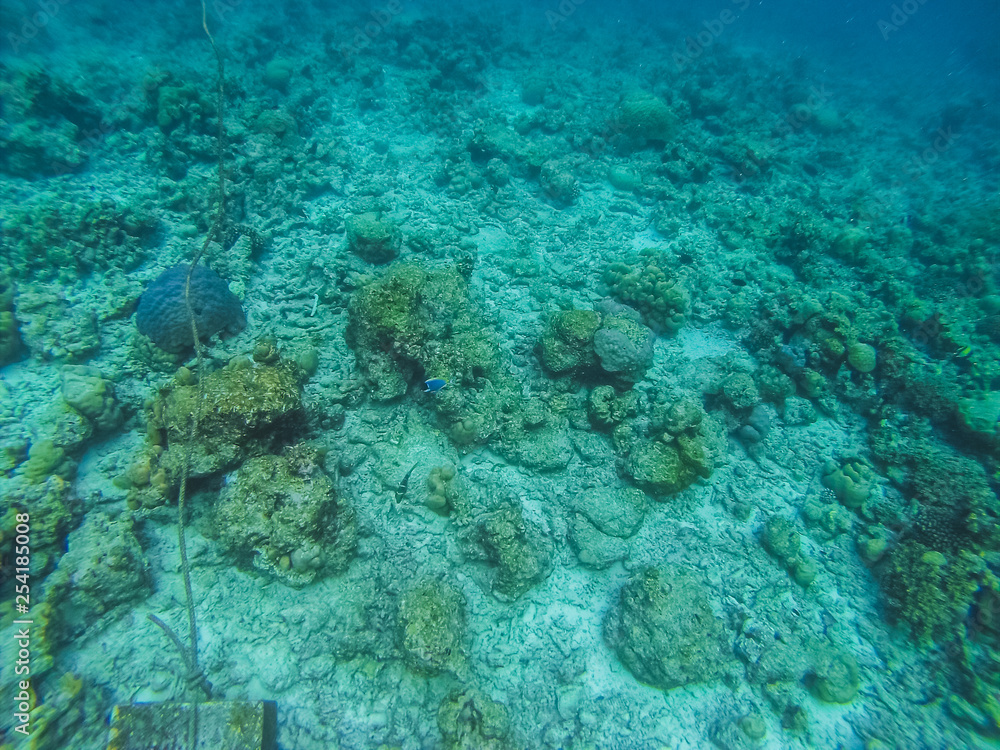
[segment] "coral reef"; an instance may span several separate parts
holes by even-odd
[[[915,541],[905,541],[888,556],[879,573],[880,583],[892,616],[906,625],[914,639],[928,647],[934,640],[944,640],[954,635],[974,603],[982,575],[986,572],[983,560],[967,552],[946,555]]]

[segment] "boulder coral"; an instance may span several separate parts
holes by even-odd
[[[545,369],[555,375],[570,375],[597,380],[611,381],[625,388],[643,378],[653,359],[654,333],[642,323],[641,317],[635,310],[608,299],[596,304],[594,311],[572,309],[560,311],[550,316],[548,323],[538,343],[538,352]]]
[[[714,469],[717,450],[714,445],[719,440],[721,427],[713,418],[707,418],[701,405],[693,400],[684,399],[672,404],[664,410],[659,410],[651,417],[650,426],[657,432],[653,438],[632,445],[623,466],[624,474],[634,480],[639,487],[657,498],[672,495],[688,487],[699,477],[708,478]]]
[[[846,507],[853,510],[860,510],[868,500],[875,487],[877,477],[871,467],[859,458],[847,457],[840,462],[828,461],[824,464],[822,471],[822,482],[824,486],[832,490],[840,502]]]
[[[192,327],[185,296],[190,266],[186,264],[179,264],[162,272],[146,289],[141,296],[136,311],[136,323],[139,333],[149,338],[160,348],[170,353],[180,353],[193,346]],[[208,267],[198,264],[190,275],[190,300],[199,338],[206,339],[221,332],[236,334],[246,326],[246,318],[239,300],[221,277]]]

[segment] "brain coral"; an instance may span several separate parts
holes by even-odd
[[[616,115],[616,121],[619,128],[628,135],[641,140],[669,140],[677,130],[678,118],[662,99],[648,92],[637,91],[626,94],[619,103]]]
[[[158,346],[168,352],[178,353],[193,345],[192,333],[184,299],[185,282],[189,267],[187,264],[179,264],[163,272],[141,295],[136,312],[136,321],[139,332],[148,337]],[[229,289],[225,281],[208,267],[197,265],[191,279],[191,301],[199,337],[207,338],[219,332],[238,333],[247,322],[239,300]]]

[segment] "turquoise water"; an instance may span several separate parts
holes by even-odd
[[[987,748],[1000,737],[1000,229],[997,4],[934,0],[813,7],[774,2],[492,4],[255,2],[160,3],[6,0],[0,8],[0,541],[3,547],[0,748],[258,747],[218,738],[218,727],[252,729],[263,707],[276,712],[272,747],[287,749]],[[199,720],[152,729],[129,717],[165,713],[196,703]]]

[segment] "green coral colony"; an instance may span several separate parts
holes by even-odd
[[[190,567],[206,674],[229,700],[277,699],[282,747],[404,748],[887,747],[984,747],[1000,736],[1000,201],[973,188],[924,192],[921,217],[902,221],[873,198],[879,175],[848,172],[889,126],[866,120],[866,102],[812,102],[808,93],[819,78],[806,61],[759,60],[756,80],[735,48],[692,56],[672,73],[637,51],[628,87],[542,57],[527,66],[512,111],[467,102],[491,94],[483,28],[389,13],[363,45],[328,34],[314,40],[336,72],[280,49],[272,26],[228,46],[226,223],[212,236],[215,88],[178,56],[102,83],[22,61],[4,70],[0,171],[3,231],[0,261],[0,524],[5,592],[17,583],[6,556],[30,513],[31,577],[33,748],[102,748],[104,719],[114,703],[185,699],[180,663],[146,615],[184,620],[173,509],[186,491]],[[208,233],[204,262],[226,281],[247,312],[247,329],[195,351],[163,351],[130,319],[142,291],[165,269],[186,261]],[[709,730],[676,723],[704,702]],[[141,92],[114,108],[108,98],[127,85]],[[13,594],[2,601],[3,628],[14,628]],[[5,714],[0,750],[19,748]],[[982,143],[997,134],[966,112]],[[82,135],[112,120],[107,138]],[[122,669],[108,675],[100,650]],[[338,9],[347,27],[365,20]]]

